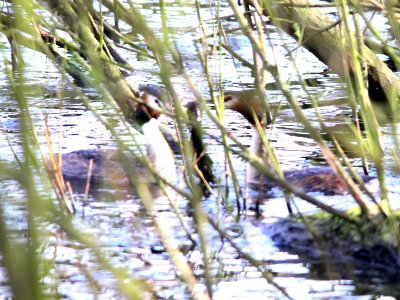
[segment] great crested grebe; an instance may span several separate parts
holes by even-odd
[[[128,158],[119,151],[113,150],[90,149],[86,150],[80,150],[62,154],[62,173],[65,180],[77,185],[86,183],[90,175],[90,183],[96,186],[100,184],[108,186],[119,186],[129,184],[129,174],[133,174],[136,179],[143,181],[151,181],[148,170],[139,160],[132,157]],[[171,183],[177,182],[177,171],[174,156],[168,144],[164,138],[158,126],[157,118],[160,116],[161,108],[160,104],[161,94],[160,90],[151,85],[145,85],[138,88],[142,92],[140,97],[144,102],[137,105],[136,114],[136,120],[141,127],[146,140],[147,154],[151,165],[156,173]]]
[[[313,192],[320,192],[326,195],[337,195],[349,193],[346,183],[329,167],[311,167],[309,168],[288,170],[284,171],[284,177],[288,182],[306,193]],[[252,129],[252,139],[250,147],[250,151],[260,157],[265,157],[264,146],[260,133],[256,125],[256,117],[262,126],[265,124],[264,112],[261,104],[257,97],[243,97],[242,93],[233,91],[233,92],[228,91],[224,93],[224,99],[225,107],[238,112],[242,114],[251,125]],[[276,186],[272,181],[263,179],[264,178],[257,169],[248,164],[246,170],[246,182],[249,187],[259,188],[261,183],[263,190],[267,191]],[[361,174],[359,174],[362,180],[367,183],[377,178]]]

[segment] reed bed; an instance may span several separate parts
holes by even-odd
[[[400,170],[398,155],[399,149],[397,126],[398,93],[387,89],[385,111],[389,118],[380,121],[380,111],[368,92],[368,69],[363,48],[365,30],[382,44],[382,48],[398,68],[399,56],[390,39],[398,43],[397,9],[372,1],[361,5],[352,1],[338,0],[332,4],[336,9],[339,40],[339,48],[345,49],[347,61],[340,75],[346,85],[346,101],[352,110],[352,117],[347,119],[347,130],[354,138],[350,141],[335,135],[319,112],[322,103],[311,93],[292,49],[287,48],[286,58],[292,61],[294,68],[288,81],[280,75],[279,62],[267,55],[270,22],[279,25],[280,19],[274,15],[274,4],[267,1],[247,1],[240,7],[236,1],[229,0],[232,16],[220,15],[221,2],[204,3],[197,1],[193,4],[176,1],[177,9],[183,16],[186,9],[197,10],[198,26],[186,33],[198,51],[193,54],[200,63],[207,87],[206,92],[198,87],[185,66],[185,60],[177,45],[178,35],[170,25],[170,3],[159,1],[157,8],[161,17],[160,28],[156,31],[142,13],[144,7],[132,1],[106,0],[96,3],[73,0],[51,1],[16,0],[2,3],[0,30],[8,41],[3,70],[11,98],[15,100],[21,138],[18,147],[9,142],[16,159],[0,162],[2,180],[15,182],[23,193],[26,225],[24,236],[16,236],[5,215],[5,210],[13,201],[12,196],[3,200],[0,211],[0,249],[11,295],[16,299],[59,298],[56,259],[44,255],[46,245],[54,245],[54,232],[46,232],[43,227],[54,226],[58,234],[88,250],[100,269],[113,275],[117,295],[128,299],[163,298],[157,284],[131,274],[130,270],[115,265],[102,249],[97,237],[88,234],[90,225],[77,221],[75,205],[82,206],[81,201],[86,202],[91,185],[88,181],[83,200],[75,199],[74,191],[62,177],[60,156],[61,146],[54,141],[63,136],[63,127],[56,134],[46,125],[44,132],[37,132],[27,97],[33,95],[39,101],[45,97],[42,90],[31,91],[26,78],[25,48],[42,53],[56,66],[63,82],[71,88],[112,134],[119,150],[140,160],[157,180],[190,245],[189,250],[177,244],[164,221],[154,210],[154,200],[148,185],[138,184],[135,188],[148,217],[152,220],[157,234],[189,298],[211,299],[223,277],[215,270],[218,259],[209,237],[215,236],[231,245],[247,265],[253,266],[278,294],[289,299],[294,297],[277,283],[267,264],[246,251],[231,236],[224,224],[226,219],[233,219],[239,224],[245,219],[250,201],[231,158],[238,155],[283,189],[289,214],[296,214],[314,232],[310,221],[298,209],[296,199],[302,199],[318,207],[325,217],[338,220],[356,232],[374,231],[376,235],[388,236],[391,244],[398,247],[399,237],[397,211],[391,208],[386,181],[387,176]],[[327,163],[347,184],[355,207],[346,211],[329,206],[318,198],[303,192],[285,180],[279,159],[267,135],[281,109],[292,109],[294,118],[317,144]],[[125,76],[138,70],[123,55],[147,60],[157,67],[157,72],[149,71],[165,89],[165,114],[172,118],[181,157],[181,170],[185,188],[170,183],[154,170],[140,142],[132,134],[129,146],[114,127],[116,120],[129,132],[136,131],[134,114],[137,103],[142,101]],[[254,79],[253,86],[262,104],[266,116],[273,116],[267,130],[258,124],[270,164],[253,154],[227,128],[224,117],[224,72],[222,63],[216,71],[214,61],[223,61],[227,57],[248,68]],[[216,130],[205,138],[220,143],[224,151],[224,177],[216,178],[214,183],[207,182],[199,169],[192,145],[188,139],[188,131],[195,126],[193,120],[187,115],[174,81],[178,76]],[[372,170],[379,180],[379,194],[369,192],[350,163],[353,155],[360,157],[365,171]],[[318,126],[310,122],[303,111],[303,107],[290,88],[290,80],[297,80],[318,118]],[[229,43],[231,34],[238,31],[247,37],[253,52],[253,61],[245,60]],[[77,262],[89,285],[92,298],[101,297],[102,285],[92,275],[93,268]],[[378,10],[388,22],[390,38],[383,37],[369,20],[371,10]],[[112,122],[98,111],[86,92],[93,89],[115,118]],[[280,98],[278,105],[265,95],[265,85],[272,76]],[[393,143],[389,149],[383,147],[381,123],[389,121]],[[201,254],[200,275],[187,259],[188,253],[194,251]],[[302,24],[292,24],[299,46],[304,45]],[[208,212],[201,203],[206,196],[215,200],[215,211]],[[206,4],[214,11],[214,19],[204,19],[201,11]],[[224,21],[227,17],[236,19],[236,28],[224,28]],[[181,209],[179,202],[189,202],[189,213]],[[133,183],[137,175],[133,169],[129,177]],[[60,90],[60,116],[63,109],[63,98]],[[232,186],[234,195],[227,193]]]

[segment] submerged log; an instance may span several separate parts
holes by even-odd
[[[311,4],[309,0],[285,0],[277,2],[273,1],[263,1],[247,0],[248,4],[256,8],[258,13],[262,13],[270,18],[272,22],[301,43],[302,45],[342,78],[346,77],[346,68],[350,73],[350,77],[355,70],[348,53],[350,45],[343,46],[341,42],[342,38],[339,31],[340,22],[337,22],[322,12],[318,8],[306,6]],[[398,97],[400,93],[400,79],[376,56],[374,52],[364,45],[362,50],[368,73],[368,90],[370,98],[377,102],[387,102],[393,96]],[[301,31],[301,37],[297,34]]]
[[[300,259],[325,270],[325,275],[332,275],[344,279],[372,279],[380,278],[387,282],[398,283],[400,279],[400,254],[397,242],[383,237],[392,236],[389,232],[385,231],[384,227],[376,229],[372,223],[363,225],[362,230],[351,224],[347,224],[335,218],[317,218],[307,217],[307,225],[297,217],[280,219],[275,222],[261,225],[264,231],[282,251],[286,251],[298,255]]]

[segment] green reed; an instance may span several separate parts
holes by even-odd
[[[136,188],[148,215],[154,223],[158,235],[179,275],[192,297],[202,299],[212,298],[215,287],[221,279],[215,271],[215,255],[209,236],[217,237],[228,242],[248,264],[255,266],[262,276],[287,298],[291,297],[274,282],[274,277],[265,265],[243,250],[229,235],[223,225],[225,218],[233,217],[239,224],[246,211],[240,201],[244,194],[232,160],[232,155],[238,155],[284,189],[287,201],[293,203],[292,195],[298,196],[331,215],[362,228],[365,220],[375,220],[376,213],[364,196],[364,189],[352,168],[342,146],[345,142],[330,132],[318,110],[319,102],[312,96],[299,71],[291,51],[287,49],[289,59],[294,61],[293,77],[297,77],[310,102],[313,103],[320,127],[316,128],[307,119],[298,101],[273,64],[274,59],[266,55],[267,28],[260,20],[261,7],[273,17],[274,9],[267,1],[254,1],[256,11],[244,17],[236,1],[229,1],[238,26],[251,43],[253,51],[253,62],[248,62],[233,50],[228,43],[229,31],[224,30],[219,13],[219,1],[215,7],[215,24],[208,33],[209,21],[202,18],[200,2],[195,2],[201,38],[192,33],[208,89],[207,95],[202,94],[189,75],[175,42],[177,35],[170,27],[167,2],[160,0],[161,21],[161,36],[151,28],[134,1],[102,1],[100,9],[89,4],[72,0],[36,2],[22,0],[12,2],[13,13],[2,13],[0,31],[8,37],[12,51],[12,63],[8,70],[9,85],[21,114],[22,150],[18,157],[20,164],[18,171],[9,163],[1,163],[0,168],[3,175],[18,182],[25,193],[28,228],[26,241],[15,241],[8,228],[3,207],[0,211],[0,249],[13,296],[18,299],[42,298],[50,291],[57,296],[57,278],[54,284],[43,283],[57,268],[55,260],[46,260],[40,251],[48,242],[41,232],[44,223],[55,225],[72,240],[87,248],[102,268],[114,276],[119,293],[128,299],[141,299],[146,295],[157,298],[158,287],[129,274],[129,270],[113,266],[96,241],[74,224],[74,216],[70,215],[69,190],[62,181],[52,186],[48,179],[40,174],[44,166],[40,154],[42,145],[38,142],[26,96],[29,87],[25,84],[23,55],[20,50],[21,45],[45,54],[59,69],[64,81],[74,88],[85,104],[113,135],[120,150],[139,159],[155,178],[164,192],[192,247],[201,253],[204,280],[198,276],[187,260],[187,253],[174,243],[173,237],[153,209],[154,200],[148,185],[138,184]],[[232,57],[248,67],[254,76],[254,85],[264,105],[265,112],[277,115],[282,107],[274,108],[265,94],[266,73],[272,75],[278,88],[297,120],[317,143],[327,162],[347,183],[361,214],[336,209],[290,185],[285,179],[273,147],[260,123],[265,148],[272,163],[267,168],[264,160],[251,153],[224,125],[223,70],[219,68],[219,75],[214,76],[209,64],[209,38],[213,41],[212,50],[215,59],[224,60],[219,49],[224,48]],[[67,74],[79,85],[96,88],[99,95],[129,132],[133,128],[135,104],[140,101],[121,71],[131,71],[137,69],[118,54],[118,48],[153,61],[158,67],[156,74],[166,90],[166,112],[173,120],[182,158],[183,176],[187,189],[172,185],[153,169],[144,151],[138,153],[125,143],[109,121],[92,107],[87,96],[71,82]],[[345,66],[343,78],[347,86],[348,104],[352,107],[355,120],[361,118],[365,127],[365,131],[357,124],[348,124],[348,130],[354,134],[357,145],[353,152],[363,156],[365,167],[370,160],[377,171],[380,187],[380,203],[376,202],[379,216],[390,217],[390,228],[398,238],[397,221],[389,206],[385,181],[385,157],[382,153],[380,124],[374,107],[368,95],[362,40],[351,30],[354,23],[358,35],[362,34],[357,24],[359,16],[366,22],[368,28],[380,41],[398,64],[398,56],[367,20],[362,8],[344,0],[336,2],[341,21],[340,42],[348,54],[352,70]],[[213,123],[221,139],[226,162],[226,181],[220,180],[209,188],[216,199],[218,214],[205,213],[201,202],[204,196],[196,177],[197,172],[193,149],[187,139],[187,128],[192,126],[179,97],[172,78],[177,75],[183,78],[192,97],[197,100],[205,114]],[[398,164],[397,115],[397,94],[387,94],[392,117],[393,154]],[[232,210],[228,201],[220,202],[219,198],[228,198],[226,191],[232,181],[237,208]],[[179,209],[177,198],[190,203],[191,214]],[[302,24],[298,24],[296,33],[300,46],[304,41]],[[131,30],[131,36],[120,31],[121,21]],[[104,15],[106,10],[114,17],[114,25],[107,22]],[[89,267],[85,271],[88,282],[94,282]],[[334,151],[321,135],[326,134],[333,143]],[[98,294],[97,282],[90,285],[94,296]],[[146,47],[138,47],[137,36],[145,42]],[[342,163],[349,168],[356,179],[352,180]],[[56,13],[58,18],[46,18],[45,13]],[[136,183],[137,174],[132,169],[131,181]],[[142,146],[131,136],[136,149]],[[390,24],[395,24],[395,18],[389,13]],[[179,2],[183,15],[186,3]],[[357,17],[350,14],[349,7],[357,12]],[[39,92],[34,96],[39,99],[45,96]],[[216,109],[209,109],[210,98]],[[60,28],[69,38],[60,35]],[[55,205],[58,195],[61,205]],[[198,288],[204,282],[205,289]]]

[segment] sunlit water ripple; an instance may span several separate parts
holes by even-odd
[[[90,197],[87,204],[78,196],[76,223],[83,231],[99,238],[98,242],[113,264],[125,268],[135,277],[147,279],[160,287],[160,296],[187,299],[188,292],[182,285],[168,256],[161,245],[151,218],[146,216],[140,199],[128,193],[117,194],[113,191],[105,191],[96,196]],[[25,73],[32,95],[27,97],[40,144],[46,154],[45,121],[47,117],[54,144],[62,153],[85,148],[117,148],[113,136],[90,109],[95,109],[109,120],[126,143],[132,146],[132,135],[142,143],[143,139],[136,131],[126,132],[126,128],[112,110],[97,99],[97,94],[89,90],[84,93],[93,98],[89,108],[80,101],[80,96],[63,82],[56,68],[40,54],[25,49],[24,54],[28,62]],[[283,197],[279,194],[261,204],[263,219],[259,221],[252,210],[253,203],[247,203],[249,210],[246,217],[237,222],[230,214],[220,213],[228,234],[247,252],[268,263],[269,269],[277,274],[276,283],[287,290],[294,299],[345,297],[349,299],[358,294],[369,300],[369,292],[359,293],[352,280],[321,280],[313,274],[308,265],[300,261],[297,256],[278,250],[268,236],[263,233],[263,224],[288,215]],[[104,299],[117,297],[112,276],[100,268],[90,251],[71,241],[54,226],[43,224],[49,236],[49,244],[43,255],[56,261],[58,271],[51,275],[60,279],[59,292],[62,297],[73,299],[81,298],[90,299],[92,290],[85,272],[89,272],[95,281],[102,283],[99,293]],[[209,241],[210,251],[216,254],[213,267],[215,273],[222,272],[222,278],[215,288],[215,299],[263,299],[276,297],[276,289],[261,277],[258,271],[238,256],[237,252],[210,229]],[[285,109],[278,112],[277,120],[268,134],[284,168],[301,168],[324,163],[317,145],[294,119],[292,111]],[[166,8],[171,16],[170,24],[176,31],[177,44],[184,60],[187,70],[200,90],[207,96],[207,87],[192,39],[199,34],[196,13],[191,4],[182,9],[171,5]],[[3,76],[0,80],[1,99],[0,103],[1,129],[8,134],[0,137],[0,159],[12,163],[14,155],[10,150],[9,141],[17,155],[22,154],[19,111],[10,93],[7,78]],[[301,71],[305,78],[317,80],[318,85],[309,89],[311,94],[321,100],[336,100],[344,97],[343,85],[334,74],[322,74],[326,67],[307,51],[299,49],[295,53],[295,60],[301,63]],[[252,87],[253,80],[248,70],[225,56],[210,56],[210,68],[217,76],[222,66],[222,80],[225,89],[239,89]],[[14,182],[4,181],[0,184],[3,198],[13,194],[12,200],[4,208],[10,227],[18,234],[27,230],[24,195]],[[283,80],[298,81],[297,75],[281,47],[281,38],[276,29],[270,28],[273,48],[269,46],[269,55],[279,67]],[[204,123],[208,136],[209,153],[213,159],[216,172],[224,180],[226,162],[215,125],[205,117]],[[225,111],[226,126],[247,146],[250,142],[250,132],[246,122],[237,113]],[[159,208],[159,215],[178,244],[187,246],[187,239],[173,213],[161,203]],[[327,106],[320,109],[322,118],[328,120],[327,125],[333,127],[344,123],[343,117],[351,114],[347,106]],[[154,29],[161,28],[158,2],[140,1],[145,15]],[[251,51],[249,42],[239,32],[229,37],[230,45],[247,60],[251,60]],[[135,88],[140,83],[158,83],[159,79],[150,72],[139,71],[131,74],[129,80]],[[347,208],[354,204],[348,197],[325,197],[317,195],[323,201],[338,208]],[[182,77],[176,76],[172,80],[183,102],[193,99]],[[157,71],[156,66],[150,61],[128,56],[128,61],[138,69]],[[198,275],[202,275],[202,258],[198,250],[187,254],[189,260],[198,270]],[[233,160],[240,183],[244,182],[245,163],[234,155]],[[215,213],[216,199],[210,196],[201,203],[206,212]],[[273,89],[267,91],[267,97],[273,102],[285,101],[280,92]],[[306,95],[298,83],[290,87],[296,99],[305,99]],[[395,188],[400,182],[389,172],[388,185],[392,186],[391,197],[398,198]],[[236,198],[232,184],[228,178],[229,193],[228,204],[235,208]],[[211,19],[215,16],[214,7],[203,6],[202,11],[204,19]],[[298,200],[297,205],[304,212],[313,212],[318,210],[304,201]],[[303,111],[313,125],[319,124],[312,108]],[[0,294],[9,295],[4,272],[0,276],[0,280],[3,284]],[[391,147],[390,128],[384,128],[384,143]],[[284,35],[284,40],[292,48],[296,47],[295,41]],[[221,14],[229,15],[231,11],[222,3]],[[228,20],[223,24],[228,28],[237,24]],[[183,200],[180,205],[183,212],[189,209]],[[361,170],[360,161],[355,158],[353,162]],[[62,124],[62,140],[57,136]],[[9,55],[6,50],[2,50],[3,58]],[[37,94],[44,94],[43,99],[36,99]],[[164,121],[171,124],[167,117],[163,117]],[[122,55],[131,55],[122,51]]]

